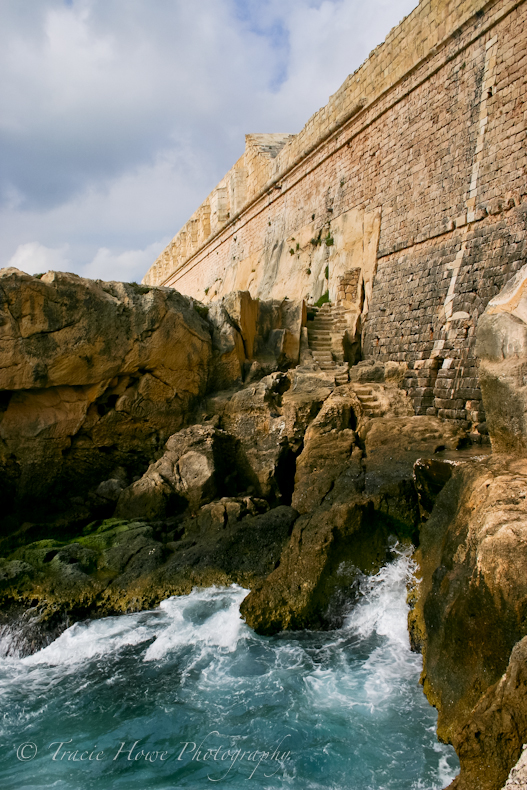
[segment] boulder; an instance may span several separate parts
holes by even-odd
[[[247,464],[253,475],[253,485],[258,494],[273,501],[278,500],[285,504],[290,504],[295,470],[295,459],[302,447],[305,431],[334,387],[332,383],[313,373],[294,370],[287,373],[276,372],[232,394],[209,399],[205,410],[208,416],[217,415],[221,428],[239,440]]]
[[[398,385],[402,382],[408,364],[389,361],[385,363],[372,359],[365,359],[351,366],[349,374],[350,381],[360,383],[380,383],[384,382]]]
[[[129,519],[133,518],[158,519],[174,515],[188,508],[195,512],[203,505],[224,493],[229,487],[234,491],[247,485],[242,464],[238,463],[238,443],[228,434],[211,426],[194,425],[171,436],[165,446],[164,453],[158,461],[150,465],[145,474],[120,494],[115,513],[116,518]]]
[[[360,403],[352,388],[348,385],[337,388],[325,401],[319,413],[306,430],[304,440],[304,448],[297,462],[294,493],[291,504],[301,513],[308,513],[320,505],[324,498],[334,487],[344,468],[351,467],[350,476],[362,479],[362,452],[358,445],[355,431],[362,412]],[[352,484],[348,493],[354,493]]]
[[[256,584],[242,603],[240,611],[248,624],[259,634],[271,635],[284,630],[317,629],[342,625],[342,609],[331,607],[339,603],[339,598],[345,590],[348,604],[350,592],[360,572],[373,572],[386,561],[386,535],[377,534],[373,520],[373,509],[359,500],[325,507],[311,516],[306,514],[296,521],[290,540],[283,549],[278,567],[263,581]]]
[[[499,294],[490,301],[477,326],[476,354],[479,360],[479,379],[486,416],[486,429],[490,437],[493,450],[497,452],[527,455],[527,266],[525,264],[505,286]]]

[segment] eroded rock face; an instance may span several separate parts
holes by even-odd
[[[248,291],[236,291],[228,294],[219,301],[212,302],[208,307],[200,306],[201,310],[207,312],[207,318],[212,328],[213,352],[213,362],[209,379],[209,389],[214,390],[226,389],[250,379],[257,379],[276,370],[285,370],[299,363],[301,339],[307,319],[306,307],[302,300],[280,300],[262,301],[252,298]]]
[[[476,351],[479,361],[479,380],[486,414],[487,426],[494,452],[527,454],[527,264],[506,285],[498,295],[491,300],[478,322]]]
[[[513,647],[506,671],[500,680],[487,690],[472,712],[471,720],[459,733],[456,740],[457,748],[463,767],[462,773],[458,780],[451,785],[451,790],[467,787],[495,788],[500,787],[503,780],[520,755],[527,731],[527,636]],[[525,788],[527,781],[526,753],[522,764],[511,775],[505,788]]]
[[[216,416],[222,429],[239,440],[242,452],[253,476],[252,483],[260,496],[289,503],[291,499],[295,459],[303,445],[305,431],[334,387],[333,383],[313,372],[303,372],[297,369],[286,373],[274,373],[235,393],[209,399],[206,410],[209,416]]]
[[[527,744],[524,744],[522,755],[517,764],[512,768],[507,781],[503,789],[504,790],[523,790],[527,785]]]
[[[423,682],[426,695],[439,711],[438,735],[454,745],[461,761],[461,773],[452,786],[459,790],[494,790],[502,786],[527,737],[527,710],[525,666],[525,647],[527,600],[527,507],[527,470],[523,459],[493,455],[454,466],[451,478],[439,495],[431,515],[420,531],[421,542],[417,554],[422,576],[418,600],[409,620],[414,643],[421,643],[424,659]]]
[[[14,507],[29,496],[42,507],[42,500],[54,492],[55,496],[69,495],[105,478],[118,464],[133,468],[138,458],[143,466],[152,452],[182,425],[184,416],[197,396],[205,393],[211,350],[210,327],[193,308],[191,301],[173,290],[87,280],[71,274],[49,272],[39,279],[9,268],[0,272],[0,395],[0,463],[3,486]]]
[[[157,457],[167,438],[183,427],[198,399],[211,391],[241,387],[244,380],[257,379],[277,369],[285,370],[299,361],[301,334],[306,319],[304,302],[253,300],[248,292],[235,292],[207,308],[171,289],[87,280],[71,274],[49,272],[41,277],[32,277],[12,268],[0,271],[0,489],[6,512],[38,518],[47,505],[54,511],[72,510],[71,500],[96,490],[99,503],[116,501],[115,491],[109,498],[99,486],[102,481],[115,478],[115,468],[125,469],[124,488]],[[157,485],[158,493],[167,488],[164,482]]]
[[[271,634],[286,629],[326,627],[339,622],[338,600],[343,591],[351,587],[358,573],[370,573],[378,569],[389,557],[389,536],[407,541],[414,535],[419,519],[417,499],[412,477],[413,465],[420,453],[434,452],[439,446],[456,446],[463,437],[463,433],[434,418],[422,417],[391,418],[394,424],[392,431],[385,429],[392,421],[384,418],[366,418],[353,384],[336,387],[306,431],[303,451],[298,459],[292,505],[301,514],[294,526],[291,539],[282,552],[279,566],[244,600],[241,611],[249,624],[260,633]],[[397,393],[394,397],[394,408],[399,409],[399,398]]]

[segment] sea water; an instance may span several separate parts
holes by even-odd
[[[44,650],[23,659],[0,659],[0,787],[4,790],[43,788],[62,790],[139,790],[183,788],[291,788],[301,790],[436,790],[452,781],[460,766],[452,749],[437,742],[435,734],[436,715],[418,686],[422,658],[410,650],[407,629],[406,585],[413,570],[409,552],[401,551],[396,560],[362,582],[360,598],[339,631],[289,633],[270,638],[258,636],[243,623],[238,608],[248,591],[236,586],[193,591],[190,595],[168,599],[156,610],[75,624]]]

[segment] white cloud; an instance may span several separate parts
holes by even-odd
[[[17,268],[29,274],[44,273],[49,270],[67,271],[70,264],[69,258],[67,257],[68,245],[66,244],[59,248],[49,248],[37,242],[29,242],[20,245],[12,257],[7,264],[7,266]]]
[[[86,264],[75,267],[75,273],[93,279],[131,281],[140,281],[145,272],[169,241],[168,238],[155,242],[143,249],[134,249],[118,252],[102,247],[98,249],[93,259]],[[28,274],[44,273],[49,270],[60,271],[73,271],[72,262],[68,254],[68,245],[58,248],[49,248],[37,242],[29,242],[19,246],[7,265],[21,270]]]
[[[114,279],[124,281],[133,281],[140,282],[145,272],[166,244],[168,240],[158,243],[154,243],[141,250],[128,250],[117,254],[106,248],[100,248],[91,262],[83,267],[82,276],[88,277],[92,279]]]
[[[245,132],[297,132],[399,20],[417,4],[417,0],[241,0],[200,0],[199,8],[185,0],[70,0],[2,0],[3,25],[0,29],[0,156],[3,164],[0,182],[0,266],[17,259],[55,261],[54,265],[83,274],[107,269],[105,278],[140,279],[159,252],[158,245],[172,237],[243,151]]]

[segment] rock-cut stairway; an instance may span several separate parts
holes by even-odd
[[[382,411],[381,405],[372,387],[364,386],[356,386],[354,389],[357,396],[361,404],[364,416],[370,418],[382,416],[383,412]]]
[[[348,364],[343,362],[337,363],[332,352],[332,335],[339,334],[343,335],[346,329],[346,322],[342,314],[344,310],[327,303],[318,308],[310,308],[315,314],[314,320],[308,321],[308,335],[309,347],[312,352],[313,358],[322,370],[334,370],[336,385],[348,382],[349,378],[348,371]]]

